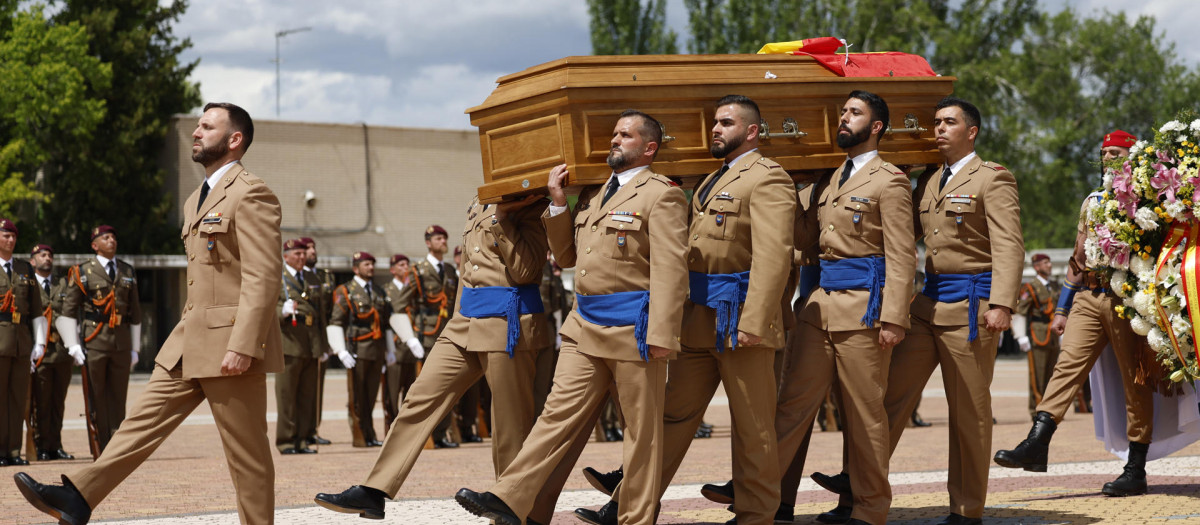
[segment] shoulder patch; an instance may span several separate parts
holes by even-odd
[[[769,158],[760,156],[756,161],[757,164],[760,164],[770,169],[782,169],[781,165]]]
[[[983,165],[996,171],[1009,171],[1005,167],[997,163],[990,161],[986,161]]]
[[[263,180],[251,174],[247,171],[243,171],[238,179],[240,179],[247,184],[250,185],[264,184]]]
[[[669,186],[680,186],[668,177],[657,173],[653,173],[650,177],[650,179]]]

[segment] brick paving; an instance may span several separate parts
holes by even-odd
[[[1104,450],[1095,438],[1090,414],[1068,414],[1052,442],[1050,471],[1042,475],[997,467],[992,470],[986,519],[988,524],[1200,523],[1200,444],[1193,444],[1173,456],[1148,464],[1151,495],[1131,498],[1107,498],[1099,494],[1100,485],[1118,475],[1122,463]],[[93,513],[94,523],[131,522],[142,524],[237,524],[234,497],[220,442],[205,404],[144,464]],[[334,370],[328,377],[322,434],[335,442],[311,456],[275,456],[277,524],[363,523],[355,516],[331,513],[312,504],[314,493],[336,491],[361,482],[375,460],[378,449],[352,449],[345,413],[344,373]],[[933,427],[908,429],[893,458],[891,479],[895,494],[889,523],[933,524],[946,515],[947,410],[937,373],[926,388],[921,414]],[[425,451],[397,500],[387,505],[388,520],[407,524],[487,523],[466,513],[449,498],[460,487],[486,490],[493,477],[489,444],[485,442],[450,450]],[[699,497],[699,485],[729,478],[729,415],[720,392],[705,417],[717,427],[712,439],[695,440],[664,501],[660,523],[723,523],[732,516],[723,507]],[[1027,368],[1024,360],[1000,360],[992,387],[995,416],[994,448],[1010,448],[1026,435],[1030,424],[1026,396]],[[575,524],[570,510],[580,506],[597,507],[608,499],[590,488],[576,470],[568,482],[553,524]],[[841,433],[816,432],[805,471],[837,472],[840,468]],[[13,485],[0,483],[0,524],[48,523],[47,519],[26,503]],[[69,394],[64,439],[66,448],[81,457],[87,456],[80,392],[75,384]],[[796,523],[813,523],[815,515],[832,507],[836,498],[806,479],[797,498]],[[607,470],[618,465],[621,453],[620,443],[591,443],[578,464]],[[51,481],[91,459],[38,463],[22,468],[41,481]],[[146,377],[135,377],[130,400],[141,391]],[[274,420],[273,385],[268,384],[269,420]],[[0,473],[13,474],[18,468],[4,467]]]

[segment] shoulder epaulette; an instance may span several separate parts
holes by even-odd
[[[1005,167],[997,163],[990,161],[984,161],[983,165],[996,171],[1009,171]]]
[[[676,183],[666,176],[655,172],[648,178],[668,186],[679,186]]]
[[[239,177],[239,179],[243,180],[246,184],[251,185],[264,184],[263,180],[251,174],[247,171],[242,171]]]
[[[905,173],[896,166],[889,162],[883,161],[881,166],[884,170],[897,175],[905,175]]]
[[[764,166],[771,169],[775,169],[777,168],[782,169],[781,165],[773,160],[763,156],[760,156],[755,162],[761,164]]]

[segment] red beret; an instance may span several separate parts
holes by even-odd
[[[390,267],[395,265],[401,261],[409,261],[409,259],[406,255],[402,254],[394,254],[390,259]]]
[[[53,250],[50,245],[44,244],[38,244],[34,246],[31,252],[31,256],[35,255],[43,251],[49,252],[53,255]]]
[[[363,251],[353,253],[353,264],[357,264],[360,262],[368,260],[374,262],[376,261],[375,257],[371,254]]]
[[[100,225],[93,229],[91,235],[91,240],[94,240],[99,237],[106,234],[113,234],[115,237],[115,229],[108,225]]]
[[[1128,148],[1132,147],[1137,142],[1137,137],[1122,130],[1117,129],[1105,135],[1104,140],[1102,144],[1102,148],[1113,146]]]
[[[17,226],[11,221],[6,218],[0,218],[0,230],[8,231],[17,234],[18,232]]]
[[[1036,263],[1042,260],[1050,260],[1050,258],[1047,254],[1043,253],[1037,253],[1032,256],[1032,263]]]
[[[425,234],[425,239],[428,240],[433,236],[439,234],[443,235],[448,237],[448,233],[445,229],[438,225],[431,225],[426,229]]]
[[[314,246],[316,244],[314,240],[310,237],[302,237],[298,239],[305,247]]]
[[[457,256],[462,254],[462,246],[460,245],[461,246],[456,246],[454,250],[453,255]]]
[[[299,249],[303,250],[307,248],[307,244],[304,243],[302,239],[290,239],[284,243],[283,248],[284,251],[289,251]]]

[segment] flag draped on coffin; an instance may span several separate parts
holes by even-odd
[[[844,41],[833,37],[820,37],[796,41],[765,44],[757,54],[786,54],[812,57],[832,72],[843,77],[890,77],[937,76],[925,58],[918,55],[898,52],[848,53],[837,54],[837,50],[845,45]]]

